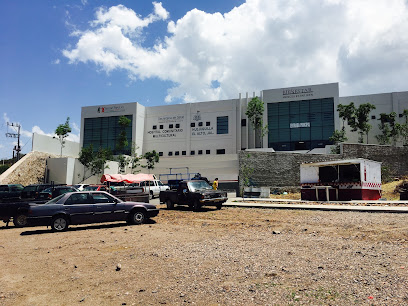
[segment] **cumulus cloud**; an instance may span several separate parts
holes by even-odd
[[[174,86],[168,89],[166,102],[179,101],[190,102],[222,99],[235,97],[241,92],[280,87],[332,82],[341,82],[341,95],[397,90],[403,88],[408,77],[408,10],[406,0],[383,0],[373,1],[368,4],[366,0],[324,0],[308,1],[286,0],[249,0],[225,14],[217,13],[207,13],[194,8],[178,20],[168,20],[170,15],[161,3],[153,2],[153,13],[143,18],[132,10],[122,5],[99,9],[87,30],[72,32],[78,39],[75,45],[63,51],[63,55],[72,63],[93,63],[106,72],[114,70],[124,70],[132,81],[154,78],[173,82]],[[152,22],[167,22],[167,35],[157,39],[157,44],[150,48],[144,47],[141,35]]]

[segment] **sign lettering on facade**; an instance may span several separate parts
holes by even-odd
[[[108,113],[123,112],[125,111],[125,107],[122,105],[118,105],[114,106],[110,106],[104,107],[102,106],[98,107],[97,112],[100,113]]]
[[[290,123],[290,128],[306,128],[310,127],[310,122],[306,122],[302,123]]]
[[[287,89],[283,90],[283,98],[285,99],[292,98],[309,97],[313,96],[313,92],[312,88],[303,88],[299,89]]]
[[[158,117],[158,122],[161,123],[176,122],[180,122],[184,121],[184,115],[175,115],[173,116],[162,116]]]

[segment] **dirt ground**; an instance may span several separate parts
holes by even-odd
[[[200,212],[193,212],[186,209],[167,210],[161,205],[162,211],[152,222],[138,226],[129,226],[124,223],[114,223],[98,225],[74,226],[64,233],[52,233],[44,227],[19,229],[0,227],[0,305],[154,305],[158,304],[237,305],[269,304],[276,305],[408,305],[408,229],[407,214],[303,211],[240,208],[206,209]]]

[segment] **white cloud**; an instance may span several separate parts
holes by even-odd
[[[57,59],[52,62],[52,63],[57,65],[60,64],[60,59]]]
[[[407,2],[403,0],[380,0],[369,2],[362,0],[319,0],[313,1],[281,0],[247,0],[247,2],[225,14],[215,13],[211,14],[195,9],[188,12],[177,21],[168,21],[167,35],[152,48],[142,47],[141,33],[150,23],[169,19],[169,14],[161,4],[153,2],[154,12],[143,19],[136,12],[122,5],[115,6],[108,9],[100,8],[89,29],[74,33],[78,38],[76,45],[62,51],[71,63],[92,62],[107,72],[114,70],[125,70],[131,80],[154,78],[175,82],[175,86],[168,89],[167,102],[181,99],[186,102],[212,100],[236,97],[241,92],[280,87],[332,82],[341,82],[342,95],[406,89],[405,81],[408,77],[408,15]]]

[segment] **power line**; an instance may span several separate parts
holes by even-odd
[[[18,140],[18,142],[16,146],[14,146],[13,151],[13,159],[14,157],[14,152],[16,152],[16,156],[18,161],[20,157],[21,146],[20,148],[20,131],[21,125],[17,123],[11,123],[7,122],[7,130],[8,132],[8,128],[10,125],[15,132],[15,128],[17,128],[17,133],[11,133],[7,132],[6,134],[6,137],[17,138]]]

